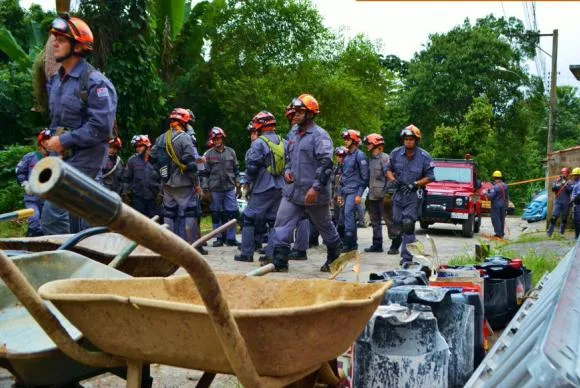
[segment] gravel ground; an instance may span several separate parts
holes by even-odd
[[[434,239],[441,261],[446,262],[450,259],[459,255],[473,254],[475,245],[485,236],[494,234],[489,217],[482,219],[481,233],[471,238],[461,237],[461,226],[441,224],[432,225],[428,231],[417,230],[418,240],[428,246],[426,238],[427,233]],[[381,272],[398,267],[400,257],[383,253],[365,253],[361,251],[372,243],[372,231],[370,227],[359,229],[359,248],[361,252],[361,267],[360,280],[365,282],[371,272]],[[153,365],[151,369],[155,387],[194,387],[201,374],[201,372],[164,366]],[[294,261],[290,263],[290,272],[286,274],[276,273],[267,276],[285,278],[324,278],[328,276],[318,270],[324,261],[326,253],[325,247],[322,246],[308,250],[308,261]],[[241,263],[233,261],[233,256],[238,252],[236,248],[229,247],[215,248],[209,247],[207,259],[216,272],[245,273],[255,268],[258,263]],[[510,249],[524,254],[531,249],[541,256],[542,252],[556,252],[562,256],[569,250],[573,236],[567,234],[568,242],[553,240],[516,244],[511,245]],[[515,241],[524,233],[544,231],[545,226],[544,222],[530,224],[515,217],[508,217],[506,239]],[[107,387],[123,387],[125,381],[108,373],[82,382],[83,386],[88,388]],[[212,387],[234,387],[239,386],[234,376],[218,375]],[[0,387],[9,387],[15,382],[7,371],[0,367]],[[339,276],[339,280],[356,281],[356,274],[348,268],[345,272]],[[185,273],[179,269],[178,274]]]

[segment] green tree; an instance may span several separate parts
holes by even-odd
[[[463,24],[446,33],[431,35],[425,49],[415,55],[409,64],[409,71],[406,80],[406,101],[411,120],[423,130],[429,139],[431,131],[440,124],[454,126],[459,124],[475,98],[486,95],[493,108],[494,116],[497,120],[505,115],[513,101],[523,97],[519,88],[527,83],[527,75],[522,65],[524,60],[534,54],[529,48],[538,38],[526,32],[521,21],[514,18],[505,19],[489,16],[478,20],[473,26],[467,18]]]

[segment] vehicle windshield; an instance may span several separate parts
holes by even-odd
[[[435,166],[434,169],[435,181],[440,182],[472,183],[472,170],[469,168],[451,167]]]

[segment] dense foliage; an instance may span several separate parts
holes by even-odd
[[[199,2],[192,7],[188,0],[82,0],[77,13],[92,26],[97,45],[91,61],[113,81],[119,94],[118,121],[121,136],[126,145],[133,134],[148,133],[153,139],[167,127],[166,116],[176,106],[191,108],[197,117],[196,131],[202,145],[211,126],[220,126],[228,133],[228,143],[242,157],[249,143],[245,127],[256,112],[267,108],[276,115],[280,132],[285,133],[288,127],[282,112],[292,98],[302,93],[311,93],[320,101],[321,111],[318,121],[338,143],[342,128],[357,128],[364,134],[382,132],[387,142],[387,151],[399,144],[398,135],[401,128],[413,121],[424,133],[421,145],[436,157],[460,157],[469,152],[478,160],[484,179],[492,170],[500,169],[511,181],[541,176],[547,133],[547,96],[541,81],[529,75],[524,64],[533,54],[538,35],[525,30],[520,20],[489,17],[472,22],[467,20],[446,33],[432,34],[423,48],[408,62],[383,52],[380,45],[361,35],[350,39],[328,29],[317,10],[308,0],[216,0]],[[34,6],[27,10],[21,8],[16,0],[0,0],[0,118],[3,130],[0,145],[27,144],[47,119],[46,113],[33,112],[32,63],[44,44],[48,24],[54,15]],[[558,149],[576,145],[580,128],[580,101],[576,88],[562,87],[558,89],[558,110],[554,146]],[[527,188],[513,190],[517,197],[527,195]]]

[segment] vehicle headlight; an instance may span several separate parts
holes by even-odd
[[[464,206],[463,205],[464,201],[463,198],[456,198],[456,201],[455,202],[458,207]]]

